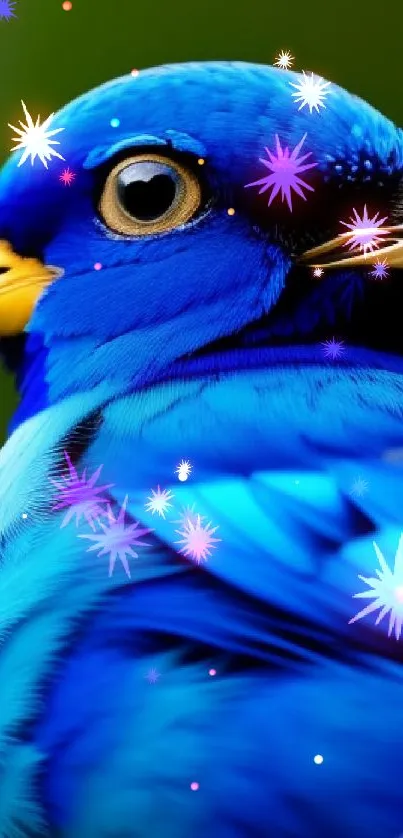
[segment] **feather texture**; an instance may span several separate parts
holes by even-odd
[[[221,838],[396,838],[403,831],[402,648],[371,616],[350,626],[360,575],[370,579],[376,572],[375,541],[391,566],[402,529],[403,468],[391,451],[403,448],[403,366],[398,344],[351,340],[346,356],[332,364],[323,359],[315,330],[323,323],[337,329],[354,318],[350,295],[342,302],[346,274],[338,273],[316,293],[305,295],[306,275],[288,308],[295,241],[302,248],[335,227],[332,193],[339,160],[358,171],[355,198],[371,188],[395,211],[403,158],[401,132],[368,106],[334,86],[326,121],[288,110],[292,75],[268,68],[223,63],[158,69],[110,84],[77,100],[57,116],[55,126],[64,127],[68,164],[80,173],[74,198],[61,205],[53,186],[37,168],[17,182],[15,158],[0,175],[0,229],[21,252],[42,252],[45,262],[64,266],[65,275],[43,295],[28,326],[20,377],[22,398],[12,434],[0,454],[0,838],[202,838],[206,833]],[[103,167],[116,156],[150,141],[173,154],[205,154],[210,173],[211,202],[201,218],[163,236],[123,238],[103,228],[93,209]],[[312,152],[322,179],[314,185],[319,199],[290,220],[277,205],[267,218],[238,196],[263,147],[276,132],[291,149],[309,126]],[[70,465],[87,478],[101,468],[105,527],[125,504],[126,523],[153,530],[129,558],[130,579],[119,562],[108,576],[108,557],[90,549],[101,525],[66,520],[58,492]],[[208,561],[198,564],[180,553],[181,511],[191,508],[215,528],[216,544]],[[146,509],[147,497],[159,485],[174,495],[165,518]],[[191,479],[178,483],[173,470],[183,456],[193,464]],[[119,101],[121,124],[116,134],[107,127]],[[369,185],[359,176],[367,156],[374,168]],[[265,336],[250,352],[243,330]],[[350,489],[358,477],[370,488],[357,495]],[[238,207],[234,218],[227,216],[229,201]],[[93,262],[104,265],[94,280]]]

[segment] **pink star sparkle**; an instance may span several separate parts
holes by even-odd
[[[292,210],[292,190],[306,201],[303,189],[313,192],[314,188],[309,185],[299,177],[300,174],[319,165],[315,163],[302,163],[311,155],[311,151],[298,158],[299,152],[306,138],[306,133],[291,153],[288,147],[282,148],[278,135],[275,135],[276,145],[276,154],[272,153],[266,146],[265,150],[270,160],[259,158],[259,161],[272,173],[260,179],[246,185],[245,189],[252,186],[260,186],[259,195],[271,188],[271,192],[268,204],[270,206],[275,197],[281,192],[282,201],[286,201],[291,212]]]
[[[212,549],[215,549],[215,544],[222,540],[212,536],[218,528],[218,526],[212,528],[210,523],[203,526],[199,515],[198,514],[196,524],[189,520],[184,524],[183,530],[176,530],[177,534],[183,538],[175,543],[183,545],[179,551],[182,554],[195,560],[197,564],[207,561],[208,557],[212,555]]]
[[[59,180],[66,186],[70,186],[74,180],[76,176],[74,172],[68,168],[66,168],[59,177]]]
[[[186,527],[189,521],[196,527],[198,520],[202,521],[204,520],[204,516],[197,515],[199,514],[194,510],[195,505],[193,502],[192,506],[183,506],[181,511],[177,520],[172,521],[173,524],[176,524],[182,527]]]

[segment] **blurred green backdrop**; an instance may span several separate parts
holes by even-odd
[[[20,100],[24,100],[33,117],[39,113],[43,118],[80,93],[115,76],[160,63],[193,60],[232,59],[272,64],[280,49],[289,49],[295,58],[294,69],[312,70],[362,96],[399,124],[403,125],[403,49],[403,0],[392,0],[380,5],[371,0],[279,0],[278,4],[270,0],[130,0],[72,0],[72,10],[63,11],[63,0],[14,0],[16,18],[0,21],[0,160],[4,159],[10,147],[12,133],[6,123],[16,124],[22,115]],[[0,371],[0,443],[4,438],[6,426],[16,400],[11,379]]]

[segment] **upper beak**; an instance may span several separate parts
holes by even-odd
[[[382,234],[382,245],[369,252],[364,252],[358,248],[350,255],[343,256],[342,246],[348,245],[352,240],[352,233],[348,232],[339,235],[335,238],[319,246],[304,252],[298,261],[306,263],[311,268],[339,268],[372,265],[381,258],[386,261],[387,265],[392,268],[403,268],[403,225],[387,227],[381,227],[367,230],[378,236]],[[334,258],[326,258],[326,254],[334,254]],[[360,233],[365,232],[361,228]]]
[[[57,268],[46,266],[39,260],[20,256],[14,252],[10,244],[6,241],[0,241],[0,337],[8,337],[16,335],[22,332],[30,319],[36,304],[44,289],[56,278],[62,275],[63,271]]]

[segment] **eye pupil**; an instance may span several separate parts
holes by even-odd
[[[173,205],[177,197],[180,186],[179,177],[175,171],[168,166],[162,164],[150,162],[143,162],[130,165],[120,173],[118,180],[118,198],[123,208],[130,216],[139,221],[146,222],[154,221],[164,215]]]

